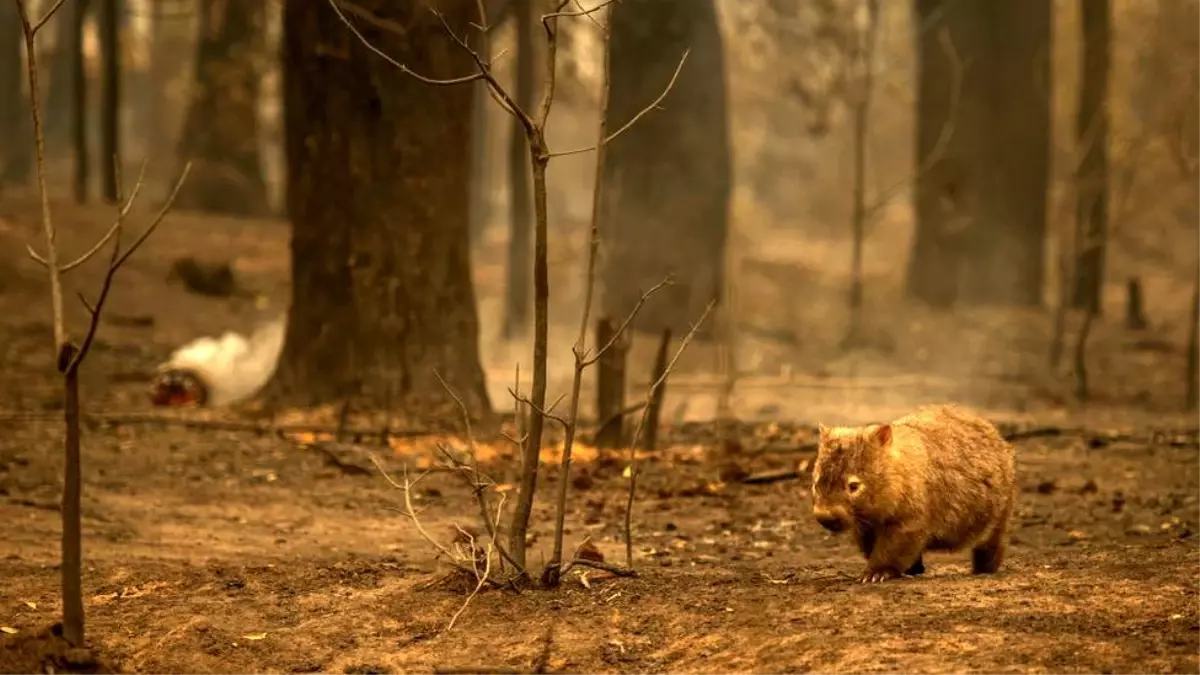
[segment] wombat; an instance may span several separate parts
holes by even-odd
[[[855,427],[819,427],[820,439],[812,486],[814,518],[832,532],[849,531],[868,563],[859,580],[864,584],[924,573],[923,552],[929,550],[956,551],[971,547],[973,573],[996,573],[1003,559],[1007,542],[1007,527],[1016,497],[1014,450],[990,422],[956,406],[927,406],[889,423]]]

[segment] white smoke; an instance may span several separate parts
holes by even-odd
[[[274,372],[282,348],[286,316],[258,325],[248,337],[230,330],[217,338],[205,336],[195,339],[174,351],[166,362],[159,366],[159,371],[180,370],[193,372],[203,380],[208,390],[208,406],[223,406],[243,401],[258,392]]]

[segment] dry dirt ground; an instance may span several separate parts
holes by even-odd
[[[759,485],[741,483],[744,473],[808,466],[812,429],[767,422],[743,425],[733,454],[718,453],[710,425],[683,422],[669,430],[667,449],[644,461],[635,515],[636,579],[573,572],[559,591],[480,592],[448,633],[446,625],[467,597],[461,588],[434,583],[447,575],[400,509],[400,496],[365,462],[365,450],[348,444],[323,453],[306,438],[128,423],[90,425],[84,443],[85,602],[90,643],[105,665],[129,672],[417,672],[464,667],[579,672],[1200,672],[1198,456],[1195,435],[1156,437],[1150,431],[1195,423],[1194,416],[1166,412],[1178,379],[1177,351],[1145,365],[1160,349],[1123,374],[1152,384],[1114,384],[1099,408],[1078,408],[1020,393],[1022,424],[1075,420],[1091,431],[1017,441],[1021,493],[1008,560],[997,576],[972,577],[966,554],[930,556],[927,575],[868,587],[853,582],[863,563],[846,540],[826,534],[810,519],[805,478]],[[0,672],[64,668],[41,635],[60,613],[58,563],[61,427],[56,382],[47,376],[49,328],[42,277],[22,253],[36,223],[26,201],[0,207],[0,628]],[[121,280],[84,381],[86,404],[94,414],[146,412],[146,376],[173,347],[197,335],[249,326],[263,310],[252,297],[218,300],[196,297],[164,281],[171,258],[187,252],[234,256],[242,278],[277,307],[286,288],[285,231],[276,223],[241,223],[179,215]],[[567,546],[589,537],[610,562],[622,562],[623,462],[601,462],[585,446],[573,472]],[[472,525],[473,502],[453,476],[434,472],[415,491],[422,521],[434,536],[448,541],[456,524]],[[392,473],[427,460],[437,438],[419,437],[373,449]],[[826,393],[770,391],[758,397],[779,399],[777,417],[817,421],[803,411],[836,409]],[[63,240],[68,251],[105,224],[97,212],[62,207]],[[544,498],[535,507],[531,561],[548,557],[553,512]],[[512,481],[516,466],[504,443],[490,443],[485,469],[502,483]],[[547,463],[542,497],[558,485],[557,469]],[[1143,386],[1150,394],[1121,402],[1119,392]],[[1094,357],[1104,364],[1122,361],[1115,347]],[[1100,366],[1092,376],[1102,384],[1117,378]],[[1119,416],[1127,437],[1109,438]],[[494,266],[480,265],[478,277],[498,276]],[[1102,335],[1101,349],[1120,340]]]

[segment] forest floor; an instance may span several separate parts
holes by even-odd
[[[191,337],[252,326],[268,308],[286,306],[286,230],[278,223],[247,223],[182,214],[170,220],[120,279],[83,385],[90,422],[84,441],[85,602],[89,642],[106,666],[129,672],[415,672],[458,668],[564,672],[1199,672],[1200,635],[1200,463],[1195,434],[1155,434],[1196,424],[1195,415],[1180,413],[1180,316],[1155,314],[1155,335],[1122,336],[1114,318],[1099,326],[1091,354],[1096,401],[1086,406],[1068,402],[1045,383],[1002,372],[995,386],[901,394],[887,386],[849,393],[817,387],[742,391],[734,452],[720,450],[701,404],[682,386],[668,394],[681,411],[664,432],[666,447],[643,461],[635,513],[635,579],[574,570],[556,591],[481,591],[447,632],[467,593],[453,584],[437,584],[448,572],[400,509],[403,501],[366,459],[370,451],[394,474],[427,464],[439,437],[394,438],[387,447],[323,441],[308,434],[261,434],[138,422],[128,415],[150,413],[144,390],[155,365]],[[867,587],[853,582],[863,563],[847,539],[824,533],[810,517],[806,473],[813,456],[810,424],[842,417],[863,421],[936,397],[962,399],[1022,428],[1056,429],[1016,442],[1021,493],[1008,558],[998,575],[972,576],[967,553],[929,556],[927,575]],[[36,241],[36,216],[28,200],[0,205],[0,611],[0,673],[72,668],[45,633],[59,615],[60,394],[49,364],[47,292],[37,267],[24,257],[23,241]],[[582,446],[573,469],[567,548],[589,537],[609,562],[623,563],[624,466]],[[219,257],[234,250],[237,272],[256,293],[224,300],[195,296],[163,281],[173,258],[187,253]],[[452,475],[431,472],[414,492],[424,527],[443,542],[475,520],[473,498]],[[838,339],[831,328],[794,347],[762,348],[765,373],[786,362],[805,374],[840,377],[847,359],[820,350]],[[535,569],[549,555],[558,440],[550,437],[533,521],[530,560]],[[906,332],[889,348],[852,366],[861,377],[919,373],[935,382],[964,380],[911,364]],[[77,251],[107,224],[102,212],[63,205],[59,210],[63,249]],[[504,484],[516,478],[512,449],[482,430],[484,470]],[[501,393],[512,362],[483,336],[491,390]],[[1174,285],[1147,277],[1150,296],[1185,310],[1187,280]],[[1005,356],[1025,365],[1044,362],[1044,343],[1026,337]],[[798,468],[801,480],[746,485],[744,474]],[[72,277],[67,290],[94,288],[95,268]],[[495,264],[476,264],[482,289],[500,275]],[[173,412],[174,417],[231,419],[235,413]],[[486,331],[496,294],[480,291]],[[685,370],[703,371],[708,359],[701,347]],[[931,333],[947,333],[947,322],[921,316]],[[910,309],[881,322],[917,325]],[[83,311],[71,306],[72,325],[82,327]]]

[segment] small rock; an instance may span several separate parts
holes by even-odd
[[[1123,493],[1118,491],[1113,495],[1112,502],[1112,513],[1121,513],[1125,505],[1125,499]]]
[[[665,531],[673,532],[678,530],[678,526],[672,522],[668,522],[664,527]]]
[[[1037,486],[1036,491],[1040,494],[1051,494],[1057,490],[1057,483],[1052,480],[1041,481]]]
[[[1143,524],[1137,524],[1126,529],[1126,534],[1130,536],[1145,536],[1151,534],[1152,530],[1150,526]]]
[[[1098,492],[1098,486],[1093,479],[1088,479],[1085,483],[1079,490],[1079,494],[1093,494]]]

